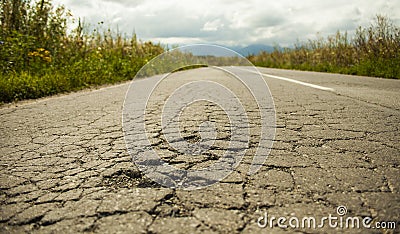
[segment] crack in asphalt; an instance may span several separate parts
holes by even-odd
[[[252,113],[249,118],[251,123],[250,146],[241,163],[229,176],[219,183],[201,190],[186,191],[164,188],[153,182],[136,167],[126,149],[120,120],[122,102],[127,88],[127,84],[102,89],[95,92],[81,92],[14,107],[8,106],[0,108],[0,204],[0,229],[1,233],[16,232],[126,232],[130,230],[147,233],[186,232],[252,233],[262,231],[257,225],[257,220],[266,210],[270,215],[310,214],[319,217],[335,214],[337,205],[346,205],[351,216],[370,216],[376,221],[399,220],[400,186],[398,179],[400,172],[399,126],[400,116],[399,111],[335,93],[288,86],[281,81],[275,80],[268,83],[275,100],[277,119],[277,131],[271,153],[259,172],[251,176],[247,174],[254,148],[259,140],[259,115]],[[159,117],[161,104],[150,103],[146,122],[148,130],[147,136],[155,150],[161,154],[164,160],[181,168],[190,169],[202,168],[219,159],[231,136],[226,116],[214,106],[207,105],[204,112],[181,112],[187,124],[182,126],[184,139],[195,142],[199,140],[198,124],[202,121],[213,121],[219,130],[217,139],[208,152],[196,157],[190,157],[173,148],[164,138]],[[303,229],[294,229],[301,233],[314,233]],[[328,229],[320,229],[326,232],[333,231]],[[250,110],[255,106],[245,106]]]

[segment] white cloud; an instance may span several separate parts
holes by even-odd
[[[74,16],[84,18],[86,22],[96,26],[99,21],[105,21],[105,27],[116,28],[117,24],[120,31],[129,35],[135,31],[142,40],[154,40],[158,42],[171,44],[202,43],[212,43],[226,45],[246,45],[252,43],[273,44],[277,43],[287,45],[293,44],[297,39],[304,40],[315,36],[317,32],[324,36],[333,34],[338,30],[348,30],[350,34],[357,26],[368,26],[373,18],[377,13],[386,15],[399,24],[400,19],[397,13],[400,9],[400,1],[394,0],[355,0],[351,1],[345,0],[326,1],[314,0],[305,0],[301,1],[289,0],[270,1],[260,0],[237,1],[221,0],[217,1],[207,0],[168,1],[162,0],[94,0],[81,1],[71,0],[55,0],[54,3],[62,3],[73,12]]]
[[[170,46],[179,45],[198,44],[203,42],[201,39],[192,37],[163,37],[161,38],[149,38],[153,41],[158,43],[159,42],[163,44],[172,45]]]
[[[202,30],[203,31],[216,31],[224,26],[224,25],[221,21],[220,19],[216,19],[216,20],[206,22],[203,27]]]

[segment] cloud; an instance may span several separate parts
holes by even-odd
[[[224,26],[224,24],[220,22],[222,21],[220,19],[216,19],[216,20],[206,22],[203,27],[202,30],[203,31],[216,31]]]
[[[105,2],[109,2],[116,3],[120,4],[124,6],[130,6],[128,7],[137,6],[142,4],[146,1],[144,0],[102,0]]]
[[[175,0],[168,1],[162,0],[89,0],[82,2],[72,0],[55,0],[55,3],[60,3],[72,10],[74,16],[84,18],[86,22],[96,26],[99,21],[105,21],[105,27],[116,28],[118,24],[119,31],[129,35],[136,31],[139,38],[168,44],[211,43],[223,45],[246,45],[254,43],[290,45],[298,40],[306,40],[311,37],[315,37],[318,32],[323,36],[334,34],[337,30],[353,32],[356,27],[369,25],[375,14],[383,14],[388,16],[396,22],[400,24],[400,19],[397,13],[400,9],[400,1],[394,0],[384,0],[380,1],[370,0],[340,0],[330,1],[308,0],[301,1],[289,0],[270,1],[260,0],[237,1],[219,0],[221,1],[204,0],[200,1],[194,0],[181,1]]]

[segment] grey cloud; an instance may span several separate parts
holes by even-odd
[[[282,24],[286,22],[286,18],[285,17],[281,15],[277,16],[278,15],[272,15],[268,14],[266,15],[262,15],[258,17],[254,17],[250,22],[250,26],[253,27],[269,27],[276,26]]]
[[[205,32],[201,30],[207,19],[198,20],[186,17],[182,15],[176,17],[179,13],[179,9],[169,9],[166,11],[159,12],[153,16],[138,16],[132,15],[131,17],[127,16],[130,19],[122,22],[124,28],[131,26],[135,28],[136,32],[141,36],[149,38],[150,37],[202,37],[206,36],[210,34],[210,32]]]
[[[198,42],[234,45],[245,45],[253,43],[270,44],[277,43],[291,45],[298,39],[305,40],[319,32],[323,35],[333,34],[338,30],[346,30],[350,31],[361,25],[368,25],[374,14],[379,13],[385,13],[399,23],[399,19],[396,13],[400,7],[400,1],[377,1],[355,0],[350,2],[346,0],[326,1],[312,0],[297,2],[290,0],[283,0],[271,2],[267,2],[260,0],[238,1],[215,1],[207,0],[199,1],[189,0],[184,2],[155,0],[148,1],[140,0],[86,0],[84,5],[73,0],[65,0],[65,5],[81,17],[85,17],[86,21],[94,25],[101,21],[105,21],[107,26],[115,28],[117,23],[120,31],[129,35],[135,30],[142,40],[157,38],[161,43],[165,40],[173,38],[183,38]]]

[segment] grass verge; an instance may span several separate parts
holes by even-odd
[[[374,23],[369,27],[365,28],[359,27],[356,32],[354,38],[349,38],[347,33],[336,32],[336,35],[327,38],[319,37],[318,39],[294,45],[294,48],[278,49],[270,53],[263,52],[255,56],[249,56],[248,59],[257,66],[290,69],[347,74],[388,78],[400,78],[400,28],[389,19],[383,16],[378,15]]]

